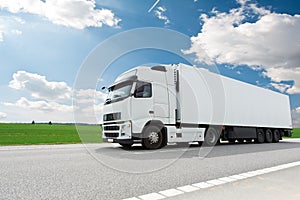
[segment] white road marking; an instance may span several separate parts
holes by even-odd
[[[226,183],[226,182],[216,179],[208,181],[206,181],[206,182],[213,185],[220,185]]]
[[[222,178],[217,179],[219,180],[227,183],[232,182],[237,180],[237,179],[226,177],[224,177]]]
[[[237,175],[231,175],[233,176],[229,176],[229,178],[233,178],[239,180],[247,178],[245,176]]]
[[[188,192],[192,192],[197,190],[202,189],[213,187],[231,182],[249,178],[252,177],[277,171],[297,166],[300,166],[300,161],[296,161],[298,162],[294,162],[280,165],[272,167],[262,169],[234,175],[227,177],[218,178],[218,179],[209,180],[205,182],[196,183],[191,185],[187,185],[179,187],[176,188],[178,189],[170,189],[162,191],[158,193],[152,193],[140,196],[139,197],[139,198],[134,197],[126,199],[122,199],[125,200],[140,200],[138,199],[147,200],[153,200],[164,199],[164,198],[178,195],[183,194]]]
[[[212,187],[215,186],[206,182],[201,182],[199,183],[193,184],[193,186],[199,187],[201,189]]]
[[[171,189],[167,190],[161,191],[159,193],[167,197],[170,197],[175,196],[181,194],[185,193],[184,192],[176,189]]]
[[[134,197],[132,198],[122,199],[125,200],[141,200],[135,197]]]
[[[178,187],[177,189],[182,191],[185,192],[190,192],[194,191],[199,190],[199,188],[191,185],[185,185],[187,186]]]
[[[247,178],[249,178],[255,176],[255,175],[248,173],[243,173],[239,175],[246,177]]]
[[[166,197],[157,193],[151,193],[149,194],[144,195],[138,197],[141,199],[144,200],[157,200],[166,198]]]

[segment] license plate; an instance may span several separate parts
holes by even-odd
[[[108,142],[113,142],[113,139],[108,139]]]

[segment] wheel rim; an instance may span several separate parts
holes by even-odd
[[[210,132],[208,135],[208,140],[210,143],[214,143],[216,137],[214,133]]]
[[[148,139],[150,143],[150,144],[154,144],[158,143],[159,139],[159,134],[156,132],[151,132],[149,135]]]

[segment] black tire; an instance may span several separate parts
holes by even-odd
[[[273,134],[271,130],[269,129],[267,129],[265,133],[265,142],[267,143],[271,143],[273,140]]]
[[[264,143],[265,139],[265,134],[263,130],[264,129],[257,129],[257,138],[254,140],[258,143]]]
[[[203,141],[198,141],[199,146],[202,146],[203,145]]]
[[[157,149],[161,148],[164,144],[163,143],[163,135],[160,128],[159,127],[150,125],[151,126],[147,126],[143,132],[142,146],[147,149]]]
[[[127,149],[132,148],[130,147],[134,144],[130,143],[119,143],[123,148]]]
[[[220,132],[221,130],[218,131],[216,128],[210,127],[209,127],[206,132],[205,135],[204,145],[207,146],[212,146],[216,145],[219,141],[220,136]]]
[[[275,129],[273,133],[273,141],[274,143],[278,143],[280,139],[280,131],[277,129]]]

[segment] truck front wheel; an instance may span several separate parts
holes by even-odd
[[[219,140],[220,134],[217,129],[213,128],[214,127],[209,127],[206,132],[204,142],[205,146],[212,146],[216,145]]]
[[[163,135],[160,128],[156,126],[147,126],[143,132],[142,146],[147,149],[158,149],[162,147],[163,141]]]

